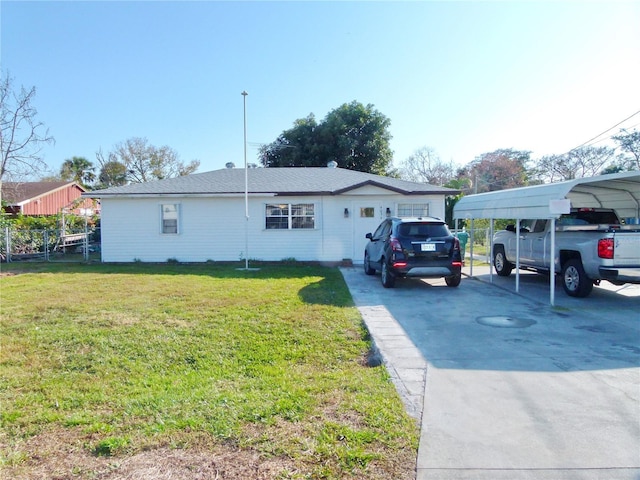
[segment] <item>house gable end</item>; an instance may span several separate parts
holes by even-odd
[[[379,182],[369,180],[357,184],[351,185],[347,187],[335,190],[330,194],[334,195],[353,194],[357,195],[360,194],[396,194],[398,193],[406,195],[411,193],[404,190],[392,187]]]

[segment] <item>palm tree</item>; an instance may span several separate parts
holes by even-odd
[[[97,176],[93,172],[95,168],[92,163],[83,157],[73,157],[73,158],[65,160],[61,166],[60,175],[63,180],[71,180],[75,181],[84,187],[87,187],[87,184],[94,182]]]

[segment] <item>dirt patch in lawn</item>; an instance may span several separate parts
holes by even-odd
[[[392,478],[415,479],[415,453],[408,449],[394,452],[394,458],[371,462],[364,470],[344,473],[337,477],[317,476],[316,466],[307,461],[296,460],[283,455],[265,454],[251,448],[240,448],[223,445],[199,445],[188,448],[155,447],[130,455],[101,456],[95,455],[87,448],[94,440],[73,429],[60,429],[54,432],[41,433],[13,447],[13,452],[3,452],[17,465],[0,467],[0,478],[19,480],[76,480],[80,479],[105,480],[257,480],[316,478],[374,479],[380,480]],[[22,454],[22,461],[15,461]]]

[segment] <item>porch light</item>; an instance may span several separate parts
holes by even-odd
[[[348,208],[344,208],[344,218],[349,218],[349,210]]]
[[[387,207],[386,210],[386,217],[390,217],[391,216],[391,212],[389,207]]]

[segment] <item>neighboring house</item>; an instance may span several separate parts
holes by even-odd
[[[102,260],[106,262],[165,262],[170,259],[186,262],[258,260],[273,261],[292,259],[303,261],[338,262],[348,260],[362,264],[367,232],[373,232],[385,216],[434,216],[444,218],[446,196],[460,193],[452,189],[338,168],[330,167],[323,168],[258,168],[242,169],[230,168],[164,180],[117,187],[85,193],[84,197],[100,199],[101,209]]]
[[[59,214],[64,208],[66,213],[82,214],[85,210],[95,210],[94,202],[90,199],[81,197],[86,190],[75,182],[2,182],[1,190],[3,210],[9,214],[16,215],[20,214],[29,216],[50,215]]]

